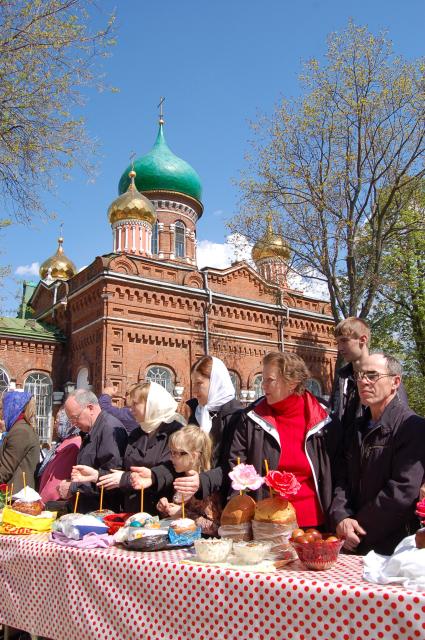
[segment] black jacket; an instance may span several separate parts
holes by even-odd
[[[120,421],[105,411],[101,411],[89,433],[81,432],[82,444],[77,457],[77,464],[87,465],[99,471],[100,475],[113,469],[122,469],[122,458],[127,442],[127,433]],[[95,483],[71,483],[71,494],[80,491],[78,506],[78,512],[84,513],[99,509],[100,495]],[[120,507],[120,492],[116,490],[104,491],[104,507],[117,511]]]
[[[372,549],[379,553],[391,554],[401,539],[417,528],[419,523],[414,514],[415,506],[425,474],[425,419],[418,416],[396,396],[385,409],[381,417],[372,427],[368,427],[370,416],[369,408],[364,417],[356,421],[346,433],[344,437],[344,451],[337,475],[335,493],[330,512],[331,520],[334,527],[346,517],[354,517],[367,532],[357,550],[358,553],[365,553]]]
[[[140,491],[133,490],[130,481],[130,467],[134,466],[151,468],[153,479],[153,486],[144,492],[144,510],[152,514],[156,513],[156,504],[161,496],[171,498],[173,493],[173,481],[176,476],[170,457],[168,442],[169,436],[183,426],[182,421],[174,420],[169,423],[163,423],[151,434],[145,433],[140,426],[129,434],[128,444],[124,456],[123,467],[126,472],[121,476],[120,488],[124,493],[124,508],[126,512],[140,512]]]
[[[227,474],[230,469],[229,464],[230,447],[233,439],[233,416],[243,410],[240,403],[237,399],[233,399],[223,405],[215,412],[211,412],[212,424],[210,435],[213,446],[211,470],[200,473],[200,480],[201,488],[195,496],[200,499],[204,499],[216,491],[221,492],[224,498],[227,494],[228,490],[227,486],[228,482]],[[190,399],[187,403],[191,411],[189,419],[189,424],[198,424],[195,415],[196,408],[199,402],[195,399]]]
[[[139,427],[138,423],[135,419],[130,409],[127,407],[120,408],[113,405],[111,396],[107,394],[101,394],[98,399],[101,409],[106,411],[118,419],[122,424],[128,433]]]
[[[264,398],[260,398],[257,402],[251,405],[239,414],[232,445],[230,451],[230,467],[236,466],[238,459],[241,463],[252,464],[259,474],[264,476],[266,472],[264,460],[267,460],[270,471],[278,468],[281,450],[279,435],[274,426],[255,412],[256,405]],[[338,421],[328,417],[311,427],[306,435],[305,448],[308,460],[313,473],[318,498],[326,519],[332,499],[332,469],[339,452],[341,429]],[[264,484],[260,489],[251,494],[256,500],[268,497],[269,488]]]

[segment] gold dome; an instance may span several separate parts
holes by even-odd
[[[134,180],[136,174],[133,170],[128,173],[131,180],[127,191],[113,201],[108,210],[108,214],[109,222],[112,224],[118,221],[130,219],[143,220],[153,225],[157,218],[153,204],[137,190]]]
[[[289,260],[291,253],[288,245],[282,237],[282,236],[275,234],[272,227],[271,217],[269,215],[266,231],[263,237],[256,242],[252,250],[252,257],[255,263],[266,258],[280,258],[285,261]]]
[[[72,277],[77,273],[77,269],[75,265],[64,253],[62,245],[63,243],[63,237],[58,237],[58,248],[55,254],[41,264],[39,271],[41,279],[45,279],[50,276],[53,280],[61,279],[59,280],[67,280]]]

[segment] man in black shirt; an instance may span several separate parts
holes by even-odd
[[[70,421],[81,430],[82,444],[77,459],[77,465],[87,465],[97,470],[100,473],[122,468],[122,459],[127,443],[127,433],[122,424],[117,418],[102,410],[94,393],[86,390],[77,390],[68,397],[65,403],[65,410]],[[100,493],[95,483],[68,483],[68,497],[80,492],[78,511],[84,513],[99,509]],[[120,507],[120,490],[105,491],[104,502],[104,507],[117,511]]]

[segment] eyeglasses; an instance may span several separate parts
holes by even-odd
[[[170,453],[171,457],[183,457],[190,454],[189,452],[176,450],[170,450]]]
[[[76,424],[78,421],[81,415],[87,407],[86,405],[85,407],[83,407],[77,415],[71,416],[69,418],[71,424]]]
[[[363,381],[372,383],[376,383],[380,378],[385,377],[394,377],[394,374],[375,372],[377,371],[362,372],[364,371],[354,372],[354,381]]]

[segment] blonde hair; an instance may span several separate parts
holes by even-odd
[[[281,375],[285,381],[291,383],[296,382],[297,384],[293,392],[301,396],[305,391],[305,381],[310,377],[310,373],[303,359],[294,353],[284,352],[269,352],[263,359],[263,365],[268,365],[272,364],[276,365]]]
[[[198,425],[189,424],[174,432],[173,432],[169,438],[169,449],[181,449],[191,453],[199,452],[199,471],[208,471],[211,467],[212,443],[208,434],[201,430]]]
[[[146,403],[148,397],[150,386],[150,381],[145,383],[140,383],[134,384],[129,388],[127,392],[127,396],[132,402],[137,403]]]
[[[363,335],[366,335],[368,343],[370,342],[371,334],[370,328],[367,322],[360,318],[356,317],[348,317],[337,324],[334,330],[335,337],[340,337],[345,336],[352,337],[358,339]]]
[[[24,412],[24,417],[27,423],[34,429],[36,428],[36,406],[35,399],[36,398],[32,397],[31,398],[25,406]]]

